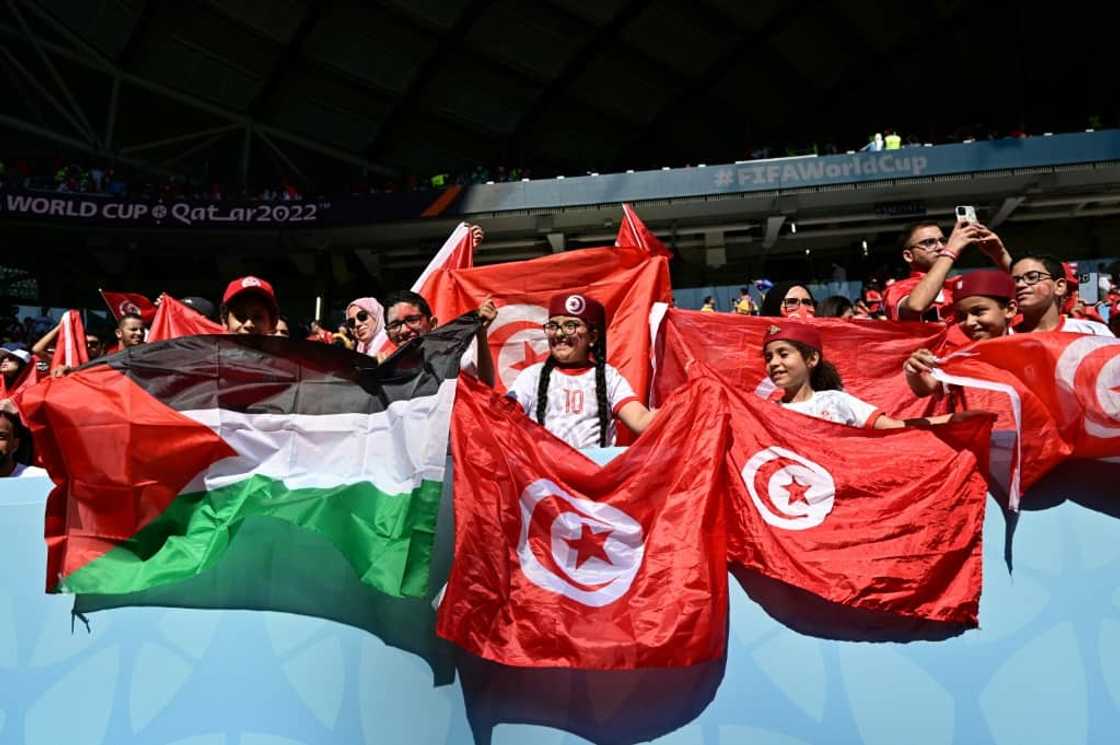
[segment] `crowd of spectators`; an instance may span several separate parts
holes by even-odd
[[[0,158],[0,189],[6,186],[24,189],[165,199],[186,198],[202,201],[220,201],[234,198],[246,201],[288,201],[304,199],[304,193],[293,177],[285,175],[250,189],[231,189],[220,181],[179,176],[154,176],[100,160],[92,161],[55,156],[48,158],[9,158],[7,163]],[[477,164],[464,169],[449,169],[427,174],[404,174],[398,177],[361,176],[348,185],[350,194],[385,193],[443,189],[452,186],[466,186],[531,180],[534,175],[530,167]],[[873,133],[859,149],[865,151],[890,150],[913,146],[1029,137],[1027,129],[1022,123],[1002,131],[981,123],[962,126],[941,136],[923,139],[915,134],[888,129]],[[839,145],[832,138],[783,146],[759,145],[744,148],[745,157],[751,160],[810,155],[832,155],[854,151]],[[1088,121],[1089,129],[1100,128],[1102,117],[1093,116]]]
[[[1080,299],[1077,268],[1046,255],[1013,256],[996,233],[982,224],[964,219],[946,235],[938,223],[920,222],[907,227],[898,237],[899,256],[910,267],[910,275],[882,286],[868,282],[857,297],[833,296],[817,300],[808,282],[759,280],[750,284],[763,295],[759,304],[745,286],[729,311],[774,318],[764,345],[768,375],[783,393],[782,406],[854,426],[901,427],[907,423],[875,412],[874,407],[843,392],[840,373],[826,363],[814,317],[946,323],[947,342],[958,347],[1003,335],[1053,331],[1113,337],[1120,329],[1120,261],[1113,264],[1101,279],[1098,303]],[[627,380],[605,362],[606,310],[594,300],[575,293],[553,297],[544,330],[549,343],[549,359],[524,369],[509,391],[532,417],[576,447],[613,444],[615,425],[607,410],[637,434],[657,415],[634,398]],[[183,298],[183,314],[205,317],[205,333],[272,335],[336,345],[382,360],[393,347],[429,332],[438,322],[425,298],[411,291],[397,291],[380,300],[366,296],[349,303],[338,326],[314,318],[305,326],[285,317],[270,282],[249,275],[229,282],[217,306],[202,298]],[[10,397],[45,376],[67,376],[73,369],[56,354],[55,345],[84,344],[85,357],[92,359],[147,342],[143,317],[126,311],[112,324],[91,324],[84,338],[63,340],[65,323],[56,323],[46,307],[20,320],[9,311],[0,321],[0,415],[0,476],[22,474],[16,452],[25,438]],[[914,350],[903,371],[916,396],[934,395],[939,389],[930,372],[938,359],[927,349]],[[578,388],[581,411],[557,410],[548,394],[550,372],[556,365],[567,370],[556,385]],[[479,308],[478,350],[489,350],[485,328],[497,316],[497,304],[487,297]],[[493,358],[480,352],[469,367],[482,381],[494,385]],[[956,273],[955,262],[972,251],[984,256],[993,267]],[[706,297],[701,311],[718,313],[713,297]],[[619,406],[604,407],[612,390]],[[581,402],[593,400],[599,403],[584,410]]]

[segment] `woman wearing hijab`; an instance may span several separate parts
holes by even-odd
[[[377,350],[372,348],[372,342],[381,330],[383,325],[384,311],[382,305],[373,297],[363,297],[355,300],[349,304],[345,311],[346,317],[345,324],[356,340],[355,351],[368,356],[376,356]]]

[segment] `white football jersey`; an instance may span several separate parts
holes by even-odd
[[[780,403],[783,407],[807,415],[841,424],[857,427],[870,427],[882,412],[874,406],[840,390],[815,391],[809,400],[801,402]]]
[[[600,432],[594,366],[584,368],[553,368],[549,379],[548,402],[543,424],[552,434],[578,449],[600,447]],[[607,445],[615,444],[616,429],[614,421],[619,410],[627,403],[638,400],[628,382],[614,367],[606,365],[605,372],[607,400],[610,411]],[[543,363],[537,363],[523,370],[506,394],[519,403],[530,418],[536,419],[537,395]]]

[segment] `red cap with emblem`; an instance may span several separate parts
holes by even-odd
[[[969,272],[961,277],[957,287],[954,291],[954,300],[959,301],[965,298],[975,296],[984,296],[1006,300],[1010,300],[1015,297],[1015,287],[1014,282],[1008,273],[997,269],[985,269]]]
[[[804,324],[786,323],[780,326],[776,324],[770,326],[765,333],[763,341],[763,349],[771,342],[781,341],[798,342],[818,351],[823,351],[823,345],[819,331],[811,326]]]
[[[247,276],[236,279],[229,283],[223,296],[222,303],[228,306],[236,297],[247,294],[255,294],[262,298],[274,312],[278,312],[278,305],[273,288],[269,282],[254,276]]]
[[[605,310],[603,305],[597,301],[580,294],[573,293],[556,295],[551,298],[549,305],[549,317],[562,316],[576,317],[582,320],[589,326],[603,327],[605,323]]]

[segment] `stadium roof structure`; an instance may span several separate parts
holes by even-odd
[[[1077,12],[1033,14],[1022,4],[979,5],[962,2],[861,4],[832,0],[740,2],[736,0],[208,0],[10,0],[0,6],[1,134],[6,130],[170,171],[182,170],[211,150],[239,177],[273,168],[328,188],[332,179],[356,168],[382,174],[427,174],[482,164],[530,167],[541,176],[737,160],[757,146],[798,147],[834,141],[843,150],[860,144],[871,131],[890,127],[925,138],[976,121],[1010,130],[1024,123],[1061,132],[1083,128],[1090,114],[1112,115],[1118,95],[1105,24],[1087,24]]]

